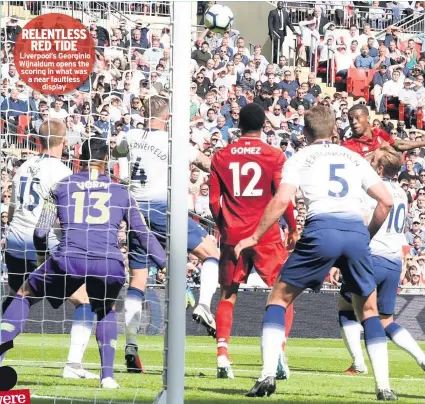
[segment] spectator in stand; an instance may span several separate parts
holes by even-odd
[[[226,126],[230,129],[239,127],[239,108],[237,109],[232,109],[231,116],[226,122]]]
[[[251,59],[255,61],[259,68],[260,66],[263,71],[264,71],[269,63],[268,62],[266,58],[261,53],[262,49],[260,45],[255,45],[254,48],[254,52]]]
[[[251,70],[249,69],[245,69],[243,76],[238,83],[241,87],[244,92],[249,91],[247,90],[255,91],[256,85],[255,81],[251,76]]]
[[[379,6],[379,1],[374,1],[373,0],[372,5],[369,9],[369,20],[370,18],[372,28],[375,29],[382,30],[383,26],[383,24],[387,21],[385,17],[385,11],[381,8]]]
[[[200,174],[200,170],[197,168],[193,168],[190,175],[189,182],[189,194],[196,198],[199,194],[202,181]]]
[[[380,68],[380,66],[384,64],[388,69],[391,65],[391,62],[389,57],[387,56],[388,50],[385,46],[380,46],[378,49],[378,53],[377,57],[374,58],[374,69],[376,69]]]
[[[261,89],[260,93],[254,99],[254,103],[256,103],[260,105],[265,109],[263,110],[268,110],[271,106],[273,103],[273,102],[269,95],[267,90],[263,89]]]
[[[412,228],[406,233],[405,234],[407,243],[412,246],[413,246],[415,236],[416,237],[420,237],[420,238],[423,244],[425,241],[425,232],[422,231],[420,227],[420,222],[419,218],[414,218],[412,224]]]
[[[414,167],[414,163],[409,159],[410,160],[407,160],[405,165],[402,166],[402,169],[400,174],[399,175],[398,180],[399,182],[404,179],[410,181],[410,179],[417,179],[417,172]]]
[[[424,232],[425,230],[425,213],[421,213],[419,216],[420,224],[421,231]],[[423,195],[425,195],[425,191],[423,191]],[[425,277],[425,272],[424,275]]]
[[[354,67],[353,59],[350,53],[348,51],[347,53],[347,48],[345,44],[339,44],[341,45],[337,45],[337,51],[335,56],[336,68],[336,75],[345,79],[347,78],[349,68]]]
[[[274,64],[275,72],[276,76],[278,77],[283,76],[284,72],[290,67],[287,64],[287,60],[285,56],[280,56],[279,58],[279,62],[278,64]]]
[[[268,93],[272,93],[274,90],[279,88],[278,85],[275,80],[275,74],[273,73],[269,73],[268,76],[267,81],[263,82],[262,85],[263,90],[267,91]]]
[[[409,252],[413,257],[420,255],[418,254],[425,250],[425,247],[423,246],[423,242],[421,238],[422,237],[416,236],[413,238],[412,247]]]
[[[325,33],[324,28],[329,22],[328,18],[322,13],[322,9],[318,7],[317,6],[314,10],[314,18],[316,19],[318,32],[319,32],[320,36],[323,37]]]
[[[395,69],[392,73],[392,80],[385,82],[383,86],[382,95],[382,100],[380,105],[379,112],[384,113],[386,112],[385,101],[385,97],[388,97],[388,103],[394,103],[397,105],[400,103],[398,98],[401,90],[403,86],[403,82],[401,79],[401,72]]]
[[[415,264],[408,267],[409,279],[404,282],[403,284],[403,288],[401,292],[401,293],[406,294],[419,294],[417,293],[423,294],[423,289],[422,291],[416,290],[414,289],[417,288],[421,287],[425,284],[421,281],[421,275],[420,271]]]
[[[363,32],[358,38],[359,45],[360,47],[369,43],[369,39],[372,38],[374,39],[373,45],[371,45],[375,48],[379,48],[379,46],[378,42],[375,38],[375,33],[371,31],[371,26],[369,23],[365,23],[363,27]]]
[[[404,117],[406,128],[410,129],[411,127],[413,115],[417,110],[418,105],[418,101],[417,96],[415,91],[412,87],[412,80],[407,77],[404,80],[404,87],[400,90],[399,95],[399,103],[405,107],[405,113]]]
[[[373,69],[374,64],[374,60],[373,57],[368,54],[369,50],[368,45],[364,45],[361,49],[361,54],[355,58],[355,62],[354,63],[356,68],[369,69]]]
[[[351,46],[354,41],[358,46],[359,42],[359,34],[357,26],[353,24],[353,25],[350,26],[349,30],[344,32],[342,36],[343,43],[347,45],[347,46]]]
[[[241,108],[247,104],[247,102],[246,98],[243,94],[243,91],[241,86],[240,85],[236,85],[235,90],[236,101]]]
[[[398,121],[397,124],[397,128],[396,126],[397,132],[397,137],[403,140],[410,138],[405,130],[405,122],[403,121]]]
[[[314,18],[310,20],[300,21],[299,26],[301,30],[302,46],[299,51],[301,55],[304,50],[305,54],[305,60],[307,65],[310,65],[311,56],[315,54],[315,52],[320,40],[320,35],[317,29],[316,19]]]
[[[288,14],[283,8],[283,1],[278,1],[276,9],[270,11],[268,18],[268,26],[269,36],[272,42],[273,46],[273,63],[277,63],[277,55],[281,53],[282,43],[283,45],[287,32],[287,27],[289,27],[294,34],[295,32],[294,26],[292,24]]]
[[[383,63],[379,67],[379,71],[375,72],[372,80],[372,84],[373,88],[372,93],[374,96],[375,105],[377,111],[379,111],[382,99],[382,95],[383,87],[386,82],[391,80],[391,75],[387,68],[388,66]]]
[[[372,36],[371,39],[370,37],[367,44],[368,50],[368,55],[372,57],[374,61],[374,65],[376,57],[378,57],[378,48],[376,47],[374,47],[375,40]]]
[[[282,139],[280,142],[280,147],[281,151],[285,154],[286,158],[290,158],[293,154],[292,152],[288,150],[288,146],[289,142],[287,139]]]
[[[198,73],[196,77],[196,81],[197,87],[196,93],[201,99],[205,99],[206,96],[211,86],[211,83],[209,79],[202,73]]]
[[[221,139],[227,143],[228,143],[229,139],[229,128],[226,124],[226,120],[224,116],[220,115],[217,119],[217,123],[216,127],[212,128],[210,131],[211,134],[213,130],[216,129],[220,131]]]
[[[357,40],[353,40],[350,45],[349,52],[351,58],[354,65],[354,61],[356,57],[360,55],[360,49],[358,45],[358,41]]]
[[[328,0],[327,2],[331,10],[335,17],[335,21],[337,25],[342,26],[344,23],[344,2],[341,0]]]
[[[381,122],[381,128],[387,132],[388,134],[392,134],[392,133],[394,130],[394,126],[392,122],[390,121],[390,117],[388,114],[384,114],[383,119]],[[395,135],[396,137],[397,133],[395,130]]]
[[[284,79],[278,83],[278,87],[283,91],[287,90],[290,97],[294,97],[296,95],[296,91],[299,86],[297,82],[294,80],[292,80],[292,74],[290,70],[286,70],[284,73]]]
[[[305,110],[307,110],[311,108],[311,104],[305,99],[304,98],[305,93],[304,92],[301,88],[297,88],[297,97],[292,99],[290,103],[290,107],[294,110],[291,112],[296,112],[296,111],[301,104],[303,106]]]
[[[19,116],[26,114],[30,110],[29,107],[28,102],[24,101],[18,99],[18,90],[13,88],[10,92],[9,97],[4,100],[1,105],[1,118],[7,122],[7,127],[9,132],[16,133],[16,129],[18,124]]]
[[[399,44],[401,40],[400,37],[401,29],[398,27],[391,25],[387,27],[384,41],[384,45],[388,48],[390,47],[390,43],[393,41],[398,49]]]
[[[318,44],[319,54],[319,62],[318,66],[320,67],[324,67],[331,66],[334,56],[333,54],[334,50],[334,38],[331,36],[327,36],[324,42]]]
[[[195,203],[195,213],[196,213],[202,217],[210,219],[212,219],[212,215],[209,206],[209,186],[206,184],[202,184],[200,188],[200,195],[196,198]]]

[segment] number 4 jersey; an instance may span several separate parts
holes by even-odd
[[[167,201],[167,193],[168,163],[169,137],[168,132],[157,130],[133,129],[126,132],[121,132],[117,138],[117,150],[120,154],[127,153],[130,166],[129,170],[130,180],[130,191],[133,197],[138,201]],[[189,162],[193,162],[196,158],[197,150],[189,145]]]
[[[71,170],[58,159],[47,154],[41,154],[41,155],[30,158],[18,169],[13,179],[11,204],[14,208],[14,213],[12,221],[8,229],[7,242],[7,252],[11,255],[17,258],[23,258],[31,260],[36,260],[35,249],[33,243],[33,236],[36,225],[41,214],[44,199],[48,197],[50,190],[55,183],[72,174]],[[51,231],[49,239],[49,247],[53,248],[59,241],[57,236]]]
[[[264,143],[259,138],[241,137],[238,141],[216,152],[212,160],[210,182],[210,199],[211,209],[217,220],[223,244],[235,245],[242,239],[248,237],[253,234],[261,219],[263,212],[276,191],[281,179],[283,165],[286,159],[282,151]],[[278,222],[261,239],[260,244],[275,243],[283,242]]]

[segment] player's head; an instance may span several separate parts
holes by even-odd
[[[48,119],[43,122],[40,127],[39,132],[40,143],[41,143],[43,153],[48,153],[56,157],[60,158],[62,154],[63,147],[66,136],[66,127],[65,123],[61,120],[51,118],[53,119]]]
[[[305,113],[304,120],[304,134],[306,138],[308,143],[311,144],[318,140],[330,140],[334,132],[335,124],[335,115],[332,109],[326,106],[321,105],[317,105],[312,108]]]
[[[402,163],[402,159],[399,153],[395,149],[388,145],[382,145],[379,149],[375,151],[371,161],[371,165],[379,175],[379,176],[383,178],[387,178],[391,179],[395,177],[401,169]]]
[[[105,162],[108,160],[109,154],[109,147],[105,139],[98,137],[94,136],[89,138],[83,143],[81,151],[80,159],[84,168],[87,169],[95,168],[103,172],[105,166]]]
[[[239,118],[239,127],[243,136],[250,135],[255,135],[260,136],[261,131],[264,125],[266,118],[265,112],[263,108],[259,105],[255,103],[245,105],[240,111]]]
[[[146,126],[149,128],[161,130],[166,130],[167,128],[169,117],[169,104],[168,99],[158,96],[153,96],[149,98],[148,103],[146,103],[144,116],[147,120]]]
[[[354,137],[360,137],[364,135],[370,128],[369,117],[369,111],[365,105],[359,104],[355,104],[348,112],[348,117],[352,132]]]

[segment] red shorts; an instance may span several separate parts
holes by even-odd
[[[233,284],[246,283],[251,270],[255,266],[257,272],[264,282],[271,287],[274,283],[282,267],[288,256],[287,251],[283,243],[258,245],[253,248],[244,250],[237,261],[234,254],[234,246],[223,244],[221,246],[221,253],[219,265],[219,282],[221,286],[229,286]]]

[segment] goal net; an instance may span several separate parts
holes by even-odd
[[[17,248],[10,240],[9,206],[18,197],[21,209],[34,210],[42,201],[37,193],[39,184],[21,174],[18,181],[14,176],[26,161],[41,152],[40,131],[45,121],[54,118],[64,120],[67,130],[65,144],[61,158],[63,164],[75,173],[81,172],[81,147],[85,139],[95,136],[104,138],[112,151],[116,146],[118,133],[144,127],[146,109],[154,95],[169,100],[171,118],[169,139],[170,151],[174,150],[172,133],[185,128],[185,119],[172,116],[179,111],[178,103],[189,104],[189,73],[184,81],[188,91],[176,93],[182,84],[176,84],[175,70],[181,73],[189,64],[178,67],[178,58],[184,56],[175,53],[176,31],[176,14],[179,10],[180,4],[166,1],[47,1],[11,1],[3,3],[2,9],[0,46],[2,54],[0,103],[1,107],[1,205],[2,221],[1,288],[0,295],[3,301],[12,293],[10,280],[20,274],[12,258],[24,259],[26,273],[32,270],[28,261],[33,259],[34,251]],[[172,297],[167,290],[170,272],[158,270],[155,266],[150,267],[136,336],[140,356],[145,366],[145,375],[127,373],[125,358],[126,337],[125,333],[126,315],[125,302],[131,274],[128,269],[129,231],[123,222],[118,235],[120,248],[126,263],[126,281],[115,303],[118,323],[118,337],[114,367],[116,381],[121,385],[119,390],[99,389],[99,379],[62,378],[64,370],[73,358],[70,354],[71,329],[76,321],[87,326],[86,312],[77,319],[75,306],[68,301],[55,311],[46,299],[31,307],[23,333],[16,338],[13,349],[7,353],[4,364],[14,367],[18,375],[17,388],[30,388],[32,398],[48,403],[82,401],[101,403],[153,402],[156,394],[167,382],[167,353],[164,357],[164,336],[167,326],[167,308]],[[76,90],[67,94],[55,96],[42,94],[33,90],[20,78],[14,63],[15,43],[23,26],[32,19],[50,13],[62,13],[79,20],[89,31],[95,46],[96,58],[92,75]],[[116,158],[111,152],[107,170],[113,180],[129,188],[129,179],[133,173],[127,157]],[[95,337],[96,325],[95,320],[91,326],[91,335],[82,360],[82,368],[96,375],[100,374],[99,352]],[[168,240],[166,249],[169,256],[173,240]],[[81,238],[90,243],[90,234],[81,234]],[[14,181],[19,195],[11,195]],[[187,144],[186,136],[181,134],[179,140]],[[185,279],[184,265],[179,274]],[[182,195],[187,199],[187,192],[185,188]],[[185,178],[187,182],[187,157]],[[169,159],[176,157],[170,152]]]

